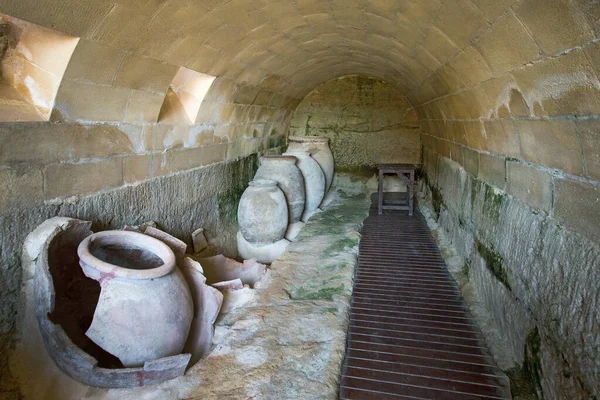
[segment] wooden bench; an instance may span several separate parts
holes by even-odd
[[[378,214],[381,215],[384,209],[391,210],[408,210],[409,217],[413,215],[413,211],[414,203],[413,199],[414,195],[414,178],[416,166],[412,164],[379,164],[378,167],[379,174],[378,185]],[[383,179],[386,174],[395,174],[403,180],[407,184],[408,199],[404,202],[400,201],[388,202],[384,205],[383,196]]]

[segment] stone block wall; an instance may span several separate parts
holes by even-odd
[[[598,43],[598,9],[589,2],[550,0],[552,1],[474,1],[473,19],[463,12],[464,33],[469,38],[442,57],[442,51],[429,49],[436,54],[430,61],[433,70],[408,97],[413,101],[422,128],[423,162],[431,204],[464,265],[464,271],[476,296],[486,307],[491,323],[496,328],[499,353],[509,354],[502,367],[507,369],[520,367],[534,383],[536,394],[547,399],[592,398],[600,393],[600,356],[595,345],[600,337],[598,323],[598,289],[600,257],[600,178],[598,172],[600,133],[600,47]],[[441,30],[457,45],[457,35],[447,28]],[[490,23],[482,25],[475,15],[482,12]]]
[[[595,344],[600,340],[598,290],[600,278],[600,240],[598,228],[600,190],[559,173],[514,158],[487,154],[457,145],[464,157],[458,162],[450,157],[456,152],[444,153],[448,143],[439,143],[439,148],[424,147],[425,207],[431,207],[440,228],[449,237],[457,258],[453,261],[460,277],[468,282],[468,289],[483,307],[482,315],[479,319],[498,364],[509,373],[515,385],[529,381],[529,390],[546,399],[591,398],[600,391],[600,354]],[[441,140],[424,134],[424,143],[435,144]]]
[[[371,169],[379,163],[419,163],[421,156],[420,132],[417,116],[409,102],[399,90],[380,80],[357,76],[349,76],[329,81],[317,87],[303,99],[294,112],[289,131],[289,135],[306,136],[324,136],[330,138],[330,146],[334,155],[337,170]]]

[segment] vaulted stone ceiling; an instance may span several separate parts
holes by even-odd
[[[70,34],[213,75],[233,77],[253,85],[265,84],[300,98],[318,84],[334,77],[350,74],[363,74],[383,79],[400,87],[416,105],[457,86],[467,86],[593,40],[597,35],[598,6],[594,1],[438,0],[296,0],[292,1],[244,0],[217,1],[203,0],[88,0],[4,0],[2,6],[5,13]]]

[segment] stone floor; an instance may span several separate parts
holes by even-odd
[[[133,389],[104,389],[88,387],[71,379],[59,371],[48,357],[41,343],[34,316],[30,313],[26,313],[17,348],[12,358],[11,370],[18,377],[24,399],[90,399],[149,400],[226,398],[231,399],[259,398],[264,399],[320,399],[337,397],[342,362],[344,357],[352,283],[358,256],[358,246],[362,222],[368,214],[370,199],[359,190],[352,193],[334,190],[325,211],[315,215],[310,219],[297,239],[273,265],[255,290],[248,289],[240,298],[232,300],[229,311],[222,314],[217,322],[213,351],[207,358],[190,369],[184,376],[160,385]],[[236,303],[246,303],[235,308]]]

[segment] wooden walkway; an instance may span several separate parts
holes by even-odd
[[[417,213],[411,218],[404,211],[377,216],[374,210],[365,221],[360,248],[359,264],[354,285],[347,353],[342,373],[340,399],[396,400],[401,399],[511,399],[508,379],[495,365],[461,298],[457,285],[447,270],[438,248],[422,216]]]

